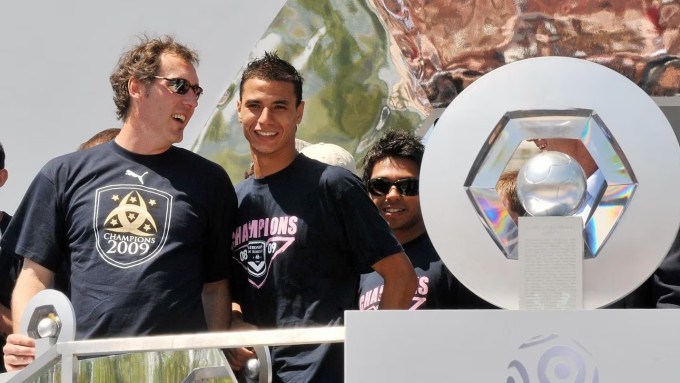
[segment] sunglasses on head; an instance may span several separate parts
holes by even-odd
[[[417,196],[419,192],[419,180],[416,178],[404,178],[393,182],[384,178],[375,178],[368,181],[367,186],[370,194],[377,196],[383,196],[389,193],[390,189],[395,186],[400,194],[404,196]]]
[[[160,76],[154,76],[154,78],[159,79],[163,79],[168,81],[168,88],[174,93],[182,95],[186,94],[189,90],[189,88],[193,90],[197,101],[203,92],[203,89],[198,85],[192,85],[188,80],[181,78],[168,78]]]

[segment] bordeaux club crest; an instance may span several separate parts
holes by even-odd
[[[94,214],[94,227],[96,242],[96,248],[99,254],[107,263],[120,268],[130,268],[144,263],[150,260],[161,251],[167,239],[171,216],[172,196],[165,192],[139,185],[114,185],[96,190]]]
[[[249,283],[259,289],[263,286],[267,278],[271,264],[277,256],[281,254],[295,241],[295,237],[288,237],[278,236],[263,240],[254,240],[243,243],[240,247],[236,248],[234,253],[237,260],[244,268],[247,271]]]

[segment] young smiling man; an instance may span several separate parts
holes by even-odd
[[[403,131],[388,131],[367,153],[363,160],[364,166],[363,179],[374,203],[403,247],[415,269],[418,279],[418,287],[410,302],[409,310],[424,309],[487,308],[493,307],[464,287],[445,266],[434,248],[427,234],[419,202],[419,173],[424,151],[424,146],[419,138],[412,133]],[[362,274],[359,290],[359,310],[376,310],[384,298],[384,281],[381,275],[374,273]]]
[[[240,304],[244,321],[261,328],[278,328],[343,325],[344,311],[354,307],[359,273],[375,270],[386,280],[381,309],[407,308],[416,286],[415,272],[402,249],[368,197],[359,179],[348,170],[316,161],[296,152],[295,143],[297,125],[302,119],[305,105],[302,99],[302,78],[295,68],[275,54],[268,53],[248,64],[242,77],[237,108],[244,135],[249,142],[254,166],[254,175],[236,186],[240,214],[232,238],[233,258],[235,262],[233,281],[234,300]],[[274,382],[343,382],[343,344],[322,344],[273,347]],[[237,368],[248,355],[244,348],[230,353],[230,362]]]
[[[30,299],[39,291],[52,286],[55,272],[66,262],[70,265],[71,300],[76,311],[77,339],[155,334],[184,333],[227,329],[230,323],[230,301],[227,281],[229,240],[224,232],[231,232],[236,212],[236,198],[230,179],[221,167],[189,151],[172,146],[182,140],[183,131],[197,106],[201,91],[194,66],[197,62],[196,53],[167,37],[144,41],[123,55],[110,78],[118,115],[123,121],[122,129],[114,141],[56,158],[46,164],[32,183],[2,240],[2,249],[25,259],[12,296],[14,331],[18,333],[21,316]],[[34,340],[23,335],[11,334],[5,349],[5,364],[9,370],[21,369],[34,359]]]

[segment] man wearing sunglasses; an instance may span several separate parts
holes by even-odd
[[[403,131],[388,131],[367,153],[363,161],[364,166],[363,179],[367,186],[371,198],[401,244],[414,267],[419,281],[418,287],[410,303],[409,310],[424,309],[489,308],[493,307],[464,287],[445,266],[433,246],[427,234],[419,202],[419,175],[424,149],[420,139],[412,133]],[[375,310],[380,305],[384,286],[383,278],[375,272],[362,275],[359,290],[359,310]]]
[[[118,116],[124,122],[116,140],[50,160],[35,178],[2,239],[2,249],[25,259],[12,296],[13,330],[18,334],[21,316],[30,299],[38,292],[53,285],[54,276],[64,262],[70,265],[71,298],[77,321],[76,339],[195,332],[227,329],[230,322],[230,306],[227,280],[229,239],[223,233],[231,232],[236,212],[236,198],[231,182],[223,168],[189,151],[173,146],[182,140],[183,131],[197,106],[201,92],[195,68],[197,54],[169,37],[144,40],[122,56],[110,79]],[[34,359],[34,340],[12,333],[5,348],[5,364],[9,371],[21,369]]]
[[[402,249],[366,194],[359,179],[346,169],[310,159],[295,150],[295,134],[303,115],[302,78],[294,67],[274,54],[266,53],[263,57],[249,63],[242,76],[237,108],[244,135],[249,143],[254,166],[254,175],[236,185],[240,214],[233,237],[233,259],[236,264],[232,281],[235,302],[240,304],[244,321],[261,328],[278,328],[343,325],[344,311],[354,307],[359,272],[375,270],[386,279],[381,309],[406,309],[416,287],[415,273]],[[274,382],[343,382],[343,344],[322,344],[273,347]],[[244,348],[229,353],[229,361],[237,369],[249,355]]]

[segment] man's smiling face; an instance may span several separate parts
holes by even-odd
[[[239,121],[242,125],[244,135],[250,144],[253,154],[257,156],[295,156],[295,136],[297,125],[302,119],[304,103],[297,104],[293,82],[274,81],[251,78],[244,83],[241,98],[237,104]]]
[[[413,239],[425,232],[425,228],[419,202],[419,195],[409,196],[402,195],[398,190],[396,186],[392,186],[386,195],[376,195],[371,192],[371,198],[379,210],[381,215],[385,218],[397,238],[402,242],[403,238]],[[402,179],[419,179],[419,167],[413,160],[405,158],[395,157],[385,157],[376,161],[371,174],[371,179],[381,178],[393,182]]]

